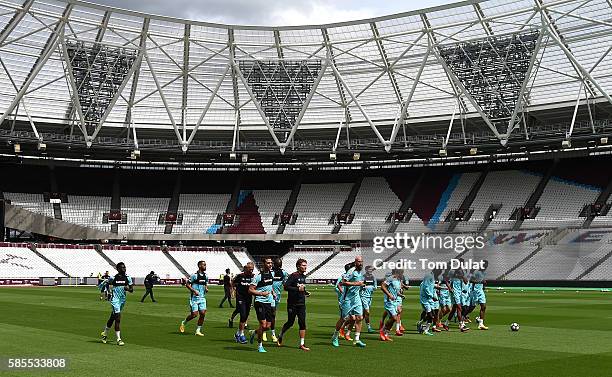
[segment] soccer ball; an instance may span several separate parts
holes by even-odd
[[[512,323],[510,326],[510,330],[515,332],[518,331],[519,331],[520,327],[518,323]]]

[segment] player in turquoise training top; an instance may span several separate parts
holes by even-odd
[[[206,273],[206,261],[198,261],[198,269],[196,273],[191,276],[185,285],[190,292],[190,297],[189,301],[190,313],[181,323],[179,327],[179,332],[184,333],[185,329],[185,324],[199,315],[195,336],[204,336],[201,330],[205,318],[207,309],[206,294],[208,291],[208,277]]]
[[[108,332],[113,324],[115,329],[117,345],[122,346],[125,344],[121,338],[120,331],[121,313],[126,301],[126,292],[133,292],[133,279],[126,274],[126,267],[123,262],[119,262],[116,266],[118,273],[114,276],[104,280],[100,285],[101,290],[108,289],[110,293],[110,298],[109,300],[112,308],[112,312],[102,333],[102,342],[106,344]]]

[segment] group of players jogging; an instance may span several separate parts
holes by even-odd
[[[282,259],[262,258],[261,272],[255,276],[253,262],[247,262],[242,272],[233,278],[232,286],[235,293],[236,307],[228,322],[228,327],[233,327],[234,318],[239,315],[239,325],[233,339],[240,344],[252,343],[257,338],[258,352],[266,352],[263,345],[267,338],[266,333],[270,329],[272,341],[282,346],[284,336],[298,319],[300,342],[298,348],[304,351],[311,351],[305,346],[306,324],[306,299],[310,294],[306,289],[307,260],[297,259],[295,272],[288,274],[282,267]],[[479,304],[478,329],[488,330],[484,323],[486,300],[484,289],[484,273],[480,271],[469,272],[461,270],[448,271],[433,271],[425,275],[419,287],[419,298],[422,310],[417,326],[417,332],[432,336],[434,332],[449,331],[449,321],[457,319],[461,333],[468,330],[469,315]],[[370,321],[373,292],[379,288],[371,266],[364,268],[362,256],[357,256],[353,262],[345,266],[345,271],[335,282],[340,314],[332,338],[332,346],[339,347],[341,338],[352,342],[355,346],[363,348],[367,345],[360,339],[364,319],[369,333],[375,332]],[[378,330],[380,341],[392,341],[390,336],[395,326],[395,336],[402,336],[405,330],[402,324],[404,290],[410,288],[402,270],[394,270],[386,274],[380,288],[383,293],[384,311]],[[117,345],[124,345],[120,333],[121,311],[126,303],[126,292],[133,292],[133,279],[127,275],[125,263],[121,262],[116,265],[118,273],[103,280],[98,287],[108,289],[112,312],[101,335],[103,343],[107,343],[108,333],[114,323]],[[207,309],[206,295],[209,281],[206,271],[206,261],[198,261],[198,270],[184,283],[189,293],[189,313],[179,326],[179,332],[184,334],[187,323],[198,317],[195,335],[201,336]],[[277,337],[275,326],[277,309],[280,305],[283,290],[287,292],[287,320]],[[248,341],[245,333],[252,306],[255,310],[258,322],[258,328],[250,331]],[[354,330],[354,340],[350,335]]]

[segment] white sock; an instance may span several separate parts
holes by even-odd
[[[275,329],[271,330],[272,337],[273,335],[275,337],[276,336]]]
[[[120,331],[115,331],[116,335],[116,339],[119,340],[121,340]]]
[[[346,335],[350,337],[351,330],[350,332],[350,330],[346,330],[345,333]]]
[[[338,338],[339,334],[339,331],[337,330],[335,330],[333,336],[333,338]]]
[[[244,335],[244,330],[239,330],[239,335],[242,336]]]
[[[396,324],[396,331],[400,332],[398,331],[400,331],[400,326],[401,326],[399,322],[397,323]]]
[[[263,343],[261,342],[259,342],[259,347],[262,348],[263,348]]]
[[[444,322],[444,325],[448,326],[449,322],[447,318]]]
[[[460,324],[460,328],[463,328],[465,326],[465,322],[463,321],[461,321]]]
[[[185,324],[185,320],[182,320],[181,323],[184,327]]]
[[[103,332],[104,336],[107,336],[108,332],[109,328],[110,329],[109,327],[105,327]]]
[[[400,319],[398,322],[399,327],[401,327],[402,323]]]
[[[304,338],[300,338],[300,344],[302,347],[305,343],[305,339]]]
[[[197,332],[201,332],[201,327],[203,326],[197,326],[197,331],[196,329]]]
[[[427,322],[424,328],[424,332],[429,332],[430,328],[430,324],[428,323]]]
[[[355,332],[355,341],[359,341],[360,337],[360,332]]]

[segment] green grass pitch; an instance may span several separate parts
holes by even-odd
[[[473,330],[462,335],[454,325],[449,333],[444,332],[431,337],[416,334],[413,327],[418,315],[417,289],[412,286],[405,301],[403,322],[409,331],[391,343],[380,342],[374,333],[361,336],[368,346],[359,350],[343,340],[338,350],[331,347],[330,340],[337,315],[337,303],[332,287],[310,287],[314,294],[308,299],[307,344],[313,351],[305,353],[297,349],[297,325],[287,334],[284,348],[267,343],[268,354],[258,354],[254,345],[241,345],[234,342],[232,329],[227,328],[227,319],[232,309],[217,307],[223,291],[218,287],[212,287],[208,295],[208,313],[204,328],[205,337],[194,337],[195,321],[189,323],[185,334],[178,334],[178,325],[187,313],[187,290],[177,287],[160,287],[156,289],[157,303],[139,303],[144,288],[136,286],[134,294],[129,295],[122,319],[122,336],[127,346],[117,347],[112,332],[109,344],[103,345],[98,338],[110,312],[109,303],[99,301],[96,288],[90,287],[0,288],[0,357],[69,357],[69,371],[38,371],[0,372],[0,375],[25,376],[29,375],[94,376],[114,374],[125,376],[181,376],[185,375],[228,376],[238,375],[309,376],[321,375],[381,376],[388,375],[433,376],[455,374],[485,376],[546,376],[609,375],[612,365],[612,292],[561,290],[551,291],[533,290],[487,291],[489,331]],[[373,323],[377,324],[382,310],[382,293],[377,291],[374,298]],[[286,318],[286,306],[282,302],[277,323],[278,330]],[[517,322],[522,326],[519,332],[508,331],[511,322]],[[249,326],[257,325],[253,310]]]

